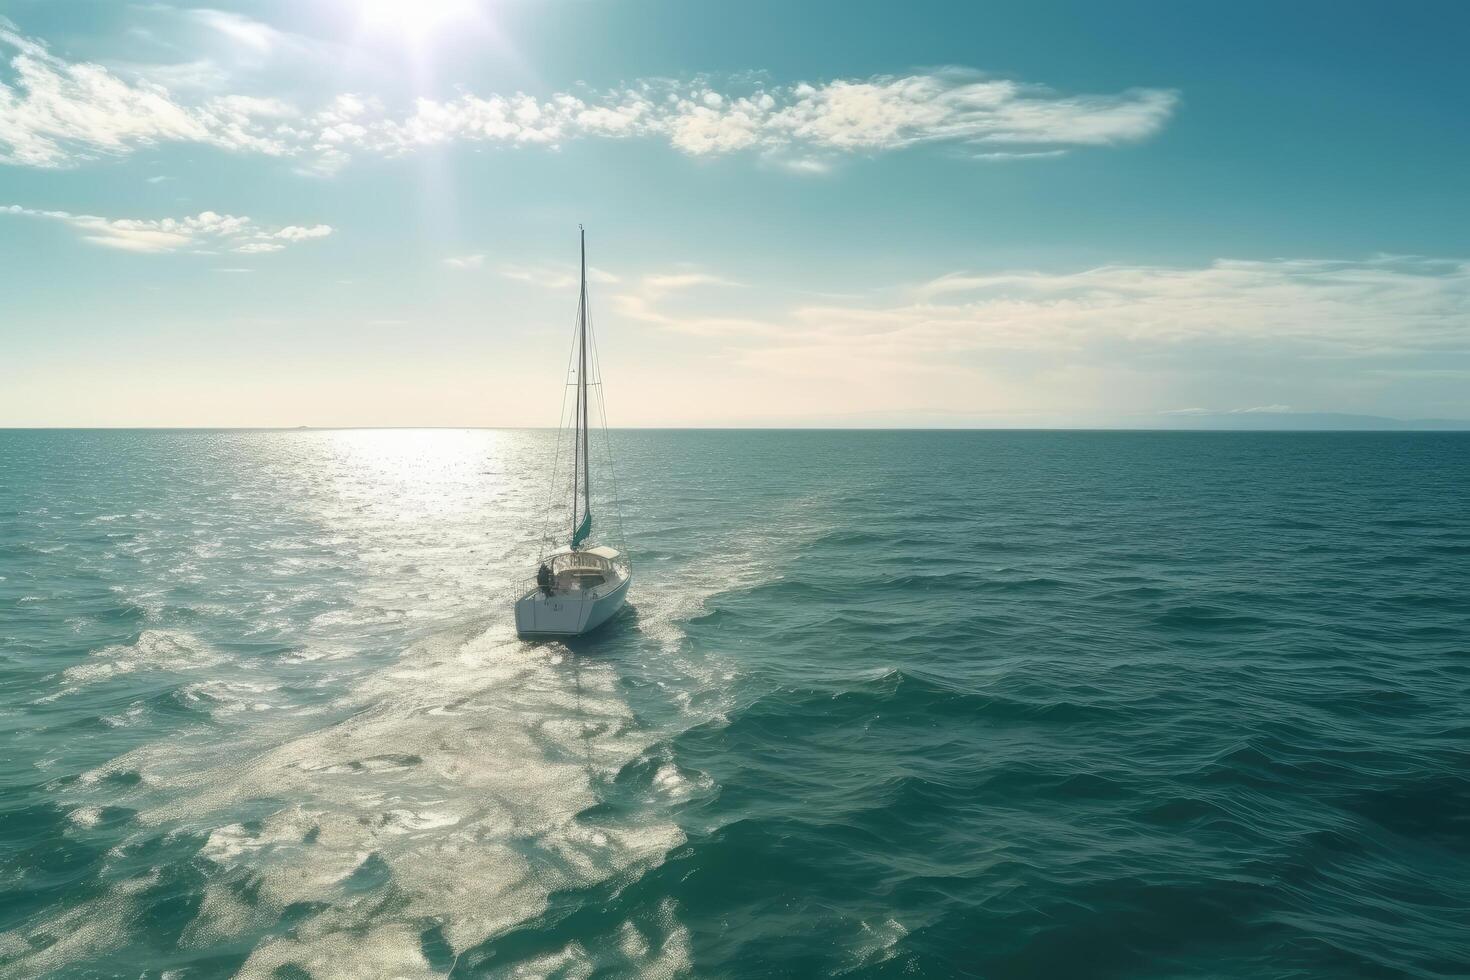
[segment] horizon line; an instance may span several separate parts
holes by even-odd
[[[1280,433],[1470,433],[1470,421],[1444,420],[1457,426],[1416,426],[1407,421],[1401,426],[1363,427],[1281,427],[1217,426],[1199,427],[1177,426],[1000,426],[825,426],[813,425],[607,426],[604,431],[699,431],[844,432],[1106,432],[1201,433],[1205,432]],[[0,432],[240,432],[365,431],[559,431],[561,427],[501,425],[320,425],[275,426],[265,425],[199,425],[156,426],[56,425],[14,426],[0,425]]]

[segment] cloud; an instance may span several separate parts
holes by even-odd
[[[651,136],[666,139],[675,149],[692,156],[715,156],[753,148],[797,153],[775,159],[786,168],[809,173],[830,169],[830,162],[811,152],[881,152],[929,142],[1036,148],[1005,151],[1008,156],[1053,155],[1067,147],[1110,145],[1143,139],[1159,131],[1178,105],[1175,92],[1138,88],[1114,95],[1061,96],[1042,86],[989,78],[971,70],[949,69],[938,73],[755,88],[741,93],[718,93],[706,82],[645,81],[623,90],[583,95],[561,93],[542,100],[526,94],[481,96],[468,93],[448,102],[420,98],[411,114],[401,119],[381,118],[359,127],[348,141],[358,146],[389,153],[458,141],[495,142],[513,145],[556,145],[575,138]]]
[[[139,22],[127,32],[138,48],[189,59],[165,63],[110,61],[109,66],[129,77],[144,78],[176,90],[210,91],[221,88],[235,78],[268,69],[290,71],[316,64],[340,64],[352,54],[340,44],[283,30],[239,13],[211,8],[182,8],[163,3],[135,4],[130,5]]]
[[[478,253],[459,257],[449,257],[443,261],[449,267],[462,270],[469,269],[477,269],[483,266],[486,256]]]
[[[797,305],[774,317],[731,317],[728,297],[715,308],[672,304],[676,289],[723,281],[716,277],[683,273],[644,277],[637,288],[615,296],[619,313],[679,333],[724,337],[733,356],[748,364],[779,372],[807,374],[850,370],[860,363],[871,377],[894,371],[951,373],[968,358],[1000,354],[1061,363],[1129,362],[1190,351],[1195,364],[1208,349],[1227,349],[1232,355],[1365,360],[1417,355],[1470,354],[1470,261],[1386,256],[1358,261],[1315,260],[1219,261],[1202,267],[1110,266],[1074,272],[949,273],[913,287],[883,289],[870,301]]]
[[[740,283],[706,272],[683,270],[675,272],[644,275],[629,289],[612,296],[613,307],[621,315],[686,334],[735,338],[779,338],[788,329],[780,324],[754,318],[719,315],[691,315],[666,309],[663,304],[666,298],[677,295],[687,303],[705,292],[703,287],[741,287]]]
[[[645,275],[642,280],[644,295],[655,298],[672,291],[683,290],[699,286],[734,286],[738,284],[719,276],[701,272],[679,272],[673,273]]]
[[[991,162],[1003,162],[1019,160],[1057,158],[1065,155],[1070,151],[1062,149],[1018,152],[1008,151],[998,151],[973,154],[973,159]]]
[[[914,413],[975,419],[985,415],[1045,418],[1044,424],[1086,424],[1184,405],[1326,405],[1373,414],[1464,415],[1464,386],[1444,371],[1470,365],[1470,261],[1382,256],[1358,260],[1226,260],[1191,266],[1115,266],[1069,271],[958,272],[915,283],[879,283],[857,296],[816,297],[755,282],[737,291],[705,281],[670,290],[689,270],[632,280],[612,298],[617,334],[656,333],[641,342],[701,377],[703,388],[687,392],[700,403],[753,406],[748,417],[813,418],[858,406],[871,412]]]
[[[286,226],[268,236],[287,242],[297,242],[329,236],[333,230],[330,226],[323,224],[309,226]]]
[[[506,265],[500,269],[501,275],[506,278],[550,289],[562,289],[579,284],[579,269],[572,265],[539,266]],[[589,282],[605,284],[616,283],[620,281],[618,276],[596,267],[588,267],[587,274]]]
[[[786,172],[804,176],[820,176],[832,173],[834,166],[831,157],[787,156],[778,152],[770,152],[763,155],[763,160],[773,166]]]
[[[0,22],[0,46],[12,49],[13,82],[0,85],[0,163],[54,168],[163,143],[190,143],[299,159],[298,172],[316,175],[335,174],[356,154],[399,155],[427,147],[461,143],[554,147],[579,139],[659,138],[681,153],[700,158],[753,150],[777,166],[803,175],[828,172],[836,155],[893,151],[924,143],[976,147],[980,160],[1054,155],[1069,148],[1112,145],[1145,139],[1160,130],[1177,108],[1177,94],[1161,89],[1131,89],[1117,94],[1067,95],[1039,86],[961,69],[778,86],[735,81],[719,92],[712,81],[643,80],[621,89],[548,95],[463,93],[449,100],[419,98],[408,113],[393,113],[372,96],[345,92],[317,111],[278,100],[228,94],[193,103],[182,101],[163,83],[172,76],[149,70],[130,82],[100,64],[67,62]],[[293,36],[233,13],[198,8],[186,14],[241,50],[263,56],[297,43]]]
[[[0,46],[14,50],[10,63],[14,76],[12,84],[0,83],[0,163],[45,167],[63,166],[102,155],[128,153],[140,146],[169,142],[209,144],[229,149],[280,155],[290,152],[291,147],[270,133],[269,122],[295,111],[280,101],[231,95],[191,107],[179,104],[162,85],[147,81],[129,83],[98,64],[66,62],[50,54],[42,44],[18,35],[0,19]]]
[[[144,253],[157,253],[181,251],[210,253],[222,251],[251,254],[280,251],[290,244],[330,235],[334,231],[329,225],[291,226],[275,229],[262,227],[251,219],[207,211],[185,218],[143,219],[112,219],[62,211],[34,209],[11,205],[0,207],[0,213],[48,219],[64,223],[78,230],[89,243],[120,250]]]
[[[950,274],[925,283],[913,291],[914,304],[898,312],[972,322],[978,337],[1026,346],[1071,347],[1097,336],[1172,344],[1210,338],[1308,345],[1343,352],[1373,352],[1391,349],[1465,349],[1470,346],[1470,264],[1457,260],[1385,256],[1357,261],[1299,259],[1259,261],[1219,260],[1205,267],[1111,266],[1071,273]]]
[[[268,54],[293,37],[269,25],[233,12],[207,8],[196,8],[184,12],[184,16],[222,35],[231,41],[260,55]]]

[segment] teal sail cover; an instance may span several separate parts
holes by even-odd
[[[571,539],[570,546],[575,549],[581,545],[587,538],[591,532],[592,524],[592,518],[589,510],[585,515],[582,521],[573,534]]]

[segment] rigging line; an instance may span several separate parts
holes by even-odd
[[[591,330],[591,324],[589,320],[589,334],[592,340],[592,351],[594,368],[598,379],[598,404],[604,436],[605,449],[613,494],[613,507],[619,533],[619,543],[626,551],[627,541],[621,512],[620,495],[618,487],[605,406],[605,396],[601,381],[600,356],[595,331]]]
[[[561,406],[559,411],[557,433],[554,451],[551,478],[548,484],[545,504],[543,510],[543,525],[541,539],[543,556],[553,539],[550,530],[553,503],[557,489],[557,476],[559,472],[560,448],[565,427],[567,392],[568,385],[564,385]],[[577,325],[574,321],[573,330],[574,341],[570,352],[564,377],[570,376],[575,355],[575,340],[577,333]]]
[[[564,386],[563,396],[558,418],[557,435],[553,456],[552,476],[547,486],[547,496],[543,511],[542,547],[544,555],[553,541],[550,529],[553,502],[557,489],[557,477],[559,472],[560,448],[565,427],[566,405],[566,391]],[[572,356],[570,352],[566,372],[570,375]]]

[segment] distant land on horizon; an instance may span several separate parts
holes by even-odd
[[[1247,431],[1277,430],[1288,431],[1470,431],[1470,420],[1448,419],[1401,419],[1385,416],[1324,412],[1237,412],[1233,413],[1176,413],[1169,415],[1169,424],[1160,427],[1187,429],[1217,429]]]
[[[1408,419],[1356,413],[1241,410],[1237,411],[1186,410],[1156,414],[1123,415],[1094,420],[1057,415],[994,416],[868,413],[860,416],[833,416],[821,419],[749,422],[728,427],[771,428],[936,429],[964,429],[1148,431],[1470,431],[1470,419]]]

